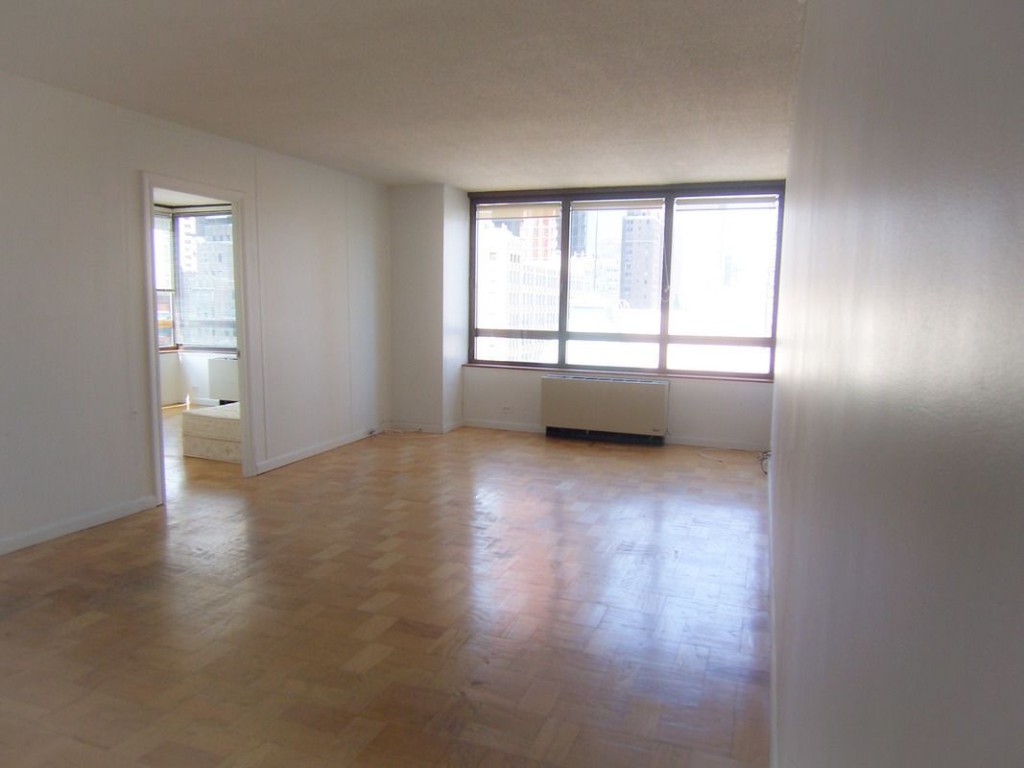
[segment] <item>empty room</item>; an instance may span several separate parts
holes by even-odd
[[[885,768],[1024,765],[1024,347],[1023,5],[1001,2],[834,0],[567,2],[437,0],[0,2],[0,764],[7,766],[648,766],[652,768]]]

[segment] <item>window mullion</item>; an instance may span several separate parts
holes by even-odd
[[[670,301],[673,225],[675,200],[675,196],[666,196],[665,201],[663,244],[662,242],[663,255],[661,297],[660,338],[659,347],[659,370],[667,371],[667,357]]]
[[[782,244],[783,231],[785,191],[783,187],[778,193],[778,197],[775,262],[773,285],[771,332],[772,345],[770,350],[769,367],[768,377],[774,378],[775,368],[775,342],[777,334],[777,323]]]
[[[563,367],[566,363],[566,356],[569,274],[569,254],[571,222],[571,199],[563,198],[561,202],[560,257],[561,261],[559,301],[558,356],[558,365]]]
[[[471,364],[477,361],[476,353],[477,305],[477,271],[478,267],[477,260],[477,213],[478,203],[473,199],[470,204],[469,243],[470,262],[469,269],[468,303],[469,311],[469,328],[474,331],[468,335],[467,359]]]
[[[173,305],[173,331],[176,344],[182,345],[184,334],[182,330],[182,301],[184,294],[180,289],[182,285],[182,280],[179,247],[180,242],[178,232],[178,221],[176,215],[170,215],[171,223],[171,245],[173,269],[173,283],[175,291],[175,299]]]

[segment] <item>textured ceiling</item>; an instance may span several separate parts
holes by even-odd
[[[786,170],[793,93],[803,24],[802,0],[87,0],[0,0],[0,69],[180,123],[388,183],[445,182],[469,190],[650,183],[784,177]]]

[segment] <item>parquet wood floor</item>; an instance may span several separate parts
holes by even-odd
[[[464,429],[442,436],[377,436],[256,478],[242,479],[235,465],[185,458],[169,478],[172,501],[160,508],[0,558],[0,766],[247,768],[257,766],[628,766],[632,768],[754,768],[768,763],[768,588],[766,483],[754,454],[557,441],[531,434]]]

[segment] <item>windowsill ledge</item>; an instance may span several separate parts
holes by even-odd
[[[562,375],[630,378],[645,379],[678,379],[724,381],[771,384],[775,382],[773,378],[761,375],[739,375],[708,373],[696,373],[645,371],[617,369],[575,368],[568,367],[560,368],[483,362],[463,363],[464,368],[518,371],[538,373],[545,375]]]

